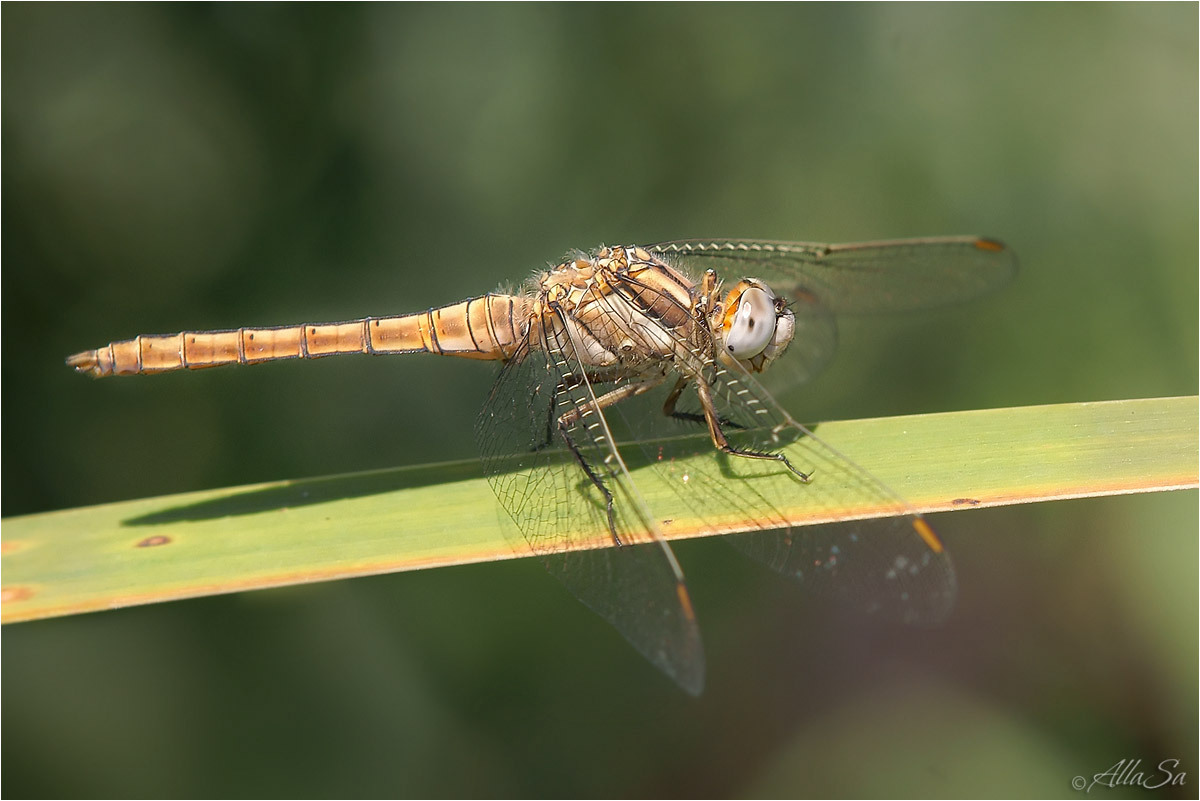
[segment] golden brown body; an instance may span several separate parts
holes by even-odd
[[[633,347],[630,328],[646,335],[637,337],[639,348],[649,335],[656,356],[671,356],[678,333],[693,322],[690,316],[692,280],[639,249],[630,248],[631,267],[624,248],[603,249],[593,260],[581,258],[563,263],[534,280],[525,293],[514,295],[491,293],[419,313],[358,319],[344,322],[143,335],[70,356],[66,364],[92,376],[151,374],[175,370],[358,353],[377,355],[423,352],[485,360],[508,361],[526,336],[532,349],[544,343],[546,330],[569,327],[569,341],[576,344],[584,365],[607,368],[622,360]],[[616,292],[617,283],[628,287],[630,278],[643,289],[633,297]],[[617,281],[616,270],[626,271]]]
[[[66,364],[94,376],[149,374],[181,369],[199,369],[228,364],[250,364],[281,359],[312,358],[351,353],[384,354],[427,352],[481,359],[504,359],[510,356],[518,335],[518,320],[529,304],[523,297],[489,294],[417,314],[368,318],[336,323],[178,333],[163,335],[143,335],[70,356]]]

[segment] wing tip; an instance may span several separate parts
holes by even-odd
[[[913,528],[929,548],[934,552],[940,554],[945,550],[941,541],[932,528],[923,517],[915,516],[911,522]]]
[[[1006,244],[999,240],[987,237],[977,237],[973,243],[975,248],[980,250],[999,253],[1004,252],[1009,250]]]

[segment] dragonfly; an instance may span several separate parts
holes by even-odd
[[[958,590],[951,558],[929,523],[901,496],[781,408],[760,380],[774,365],[786,365],[794,381],[808,381],[823,369],[835,353],[840,315],[922,311],[974,299],[1006,283],[1017,271],[1013,251],[998,240],[974,235],[830,245],[759,240],[685,240],[573,252],[558,265],[535,274],[517,291],[488,293],[422,312],[329,323],[143,335],[72,355],[66,364],[90,376],[131,375],[342,354],[433,354],[499,362],[501,367],[474,428],[484,471],[502,507],[515,522],[514,547],[537,556],[574,595],[612,624],[646,658],[689,693],[700,694],[705,682],[705,659],[697,620],[680,564],[667,541],[678,521],[657,516],[641,491],[646,470],[654,470],[692,516],[698,533],[720,533],[750,556],[816,592],[909,624],[936,625],[950,613]],[[858,520],[834,512],[816,525],[797,526],[783,509],[788,504],[821,508],[834,487],[862,502]],[[769,494],[760,479],[783,477]]]

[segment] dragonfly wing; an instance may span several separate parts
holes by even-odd
[[[776,242],[760,240],[683,240],[656,244],[646,249],[696,274],[711,268],[728,281],[751,276],[765,281],[777,293],[788,298],[809,295],[836,314],[885,313],[928,309],[969,300],[1006,284],[1016,273],[1017,261],[1011,249],[996,240],[972,236],[963,236],[829,245],[812,243]]]
[[[778,392],[810,381],[828,365],[837,347],[836,314],[909,311],[964,301],[1003,284],[1015,274],[1016,262],[1011,250],[997,241],[975,237],[940,238],[836,245],[755,240],[682,240],[652,245],[647,249],[683,270],[697,276],[710,268],[729,285],[746,277],[761,279],[789,303],[797,321],[794,338],[786,353],[762,379]]]
[[[814,473],[810,484],[795,483],[793,498],[771,496],[752,479],[763,467],[752,460],[720,456],[706,459],[680,445],[675,462],[687,461],[686,492],[690,507],[720,530],[731,509],[741,510],[739,528],[751,532],[730,537],[731,542],[748,554],[815,591],[880,614],[912,623],[936,624],[950,612],[958,590],[953,565],[929,525],[891,489],[789,416],[748,373],[719,365],[710,365],[706,375],[719,416],[734,425],[724,427],[734,447],[775,452],[789,443],[788,455],[798,469]],[[788,352],[772,370],[787,369],[788,359],[799,361],[801,379],[812,377],[830,357],[836,345],[835,315],[923,310],[968,300],[1003,285],[1014,276],[1018,265],[1012,251],[996,240],[968,236],[837,245],[740,240],[688,240],[653,245],[647,249],[695,276],[710,268],[726,281],[757,277],[790,301],[797,316],[797,334]],[[791,524],[796,503],[806,508],[806,517],[819,519],[828,504],[831,517],[859,509],[862,519],[802,527]],[[738,473],[748,476],[737,493],[726,488]],[[672,485],[684,493],[683,481]]]
[[[943,622],[952,610],[957,596],[957,580],[950,557],[943,549],[933,550],[915,527],[926,524],[921,517],[905,516],[790,528],[783,531],[759,532],[732,535],[726,540],[743,553],[807,587],[813,593],[878,616],[914,625],[931,626]]]
[[[704,685],[704,655],[699,633],[681,570],[638,494],[607,429],[593,389],[561,349],[548,351],[524,346],[501,371],[476,427],[484,469],[493,489],[521,532],[519,551],[538,555],[546,566],[577,598],[612,624],[646,658],[692,694],[698,694]],[[622,545],[613,545],[613,531]]]
[[[707,436],[675,437],[654,441],[657,470],[707,530],[736,533],[726,539],[745,553],[817,593],[878,616],[916,624],[936,624],[949,615],[958,589],[952,562],[930,527],[900,496],[781,409],[755,379],[742,371],[716,364],[704,371],[724,431],[732,447],[764,453],[784,453],[796,469],[812,475],[806,484],[779,462],[724,454],[716,450]],[[625,409],[630,426],[644,425],[656,399],[646,398],[644,409]],[[661,436],[662,428],[654,425],[639,432],[639,436]],[[860,519],[844,520],[849,512]],[[800,525],[811,520],[819,525]]]

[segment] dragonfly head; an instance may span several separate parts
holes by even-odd
[[[792,339],[795,331],[795,319],[792,310],[764,283],[755,279],[743,279],[737,283],[714,310],[712,322],[722,360],[733,359],[752,372],[763,372],[773,360],[782,354]]]

